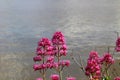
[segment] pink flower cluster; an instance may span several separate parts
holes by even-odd
[[[64,67],[67,66],[67,68],[70,64],[70,61],[68,60],[62,60],[64,61],[60,61],[60,63],[54,62],[52,63],[48,62],[44,64],[34,64],[33,68],[34,68],[35,71],[38,70],[46,69],[51,68],[49,69],[53,68],[57,68],[56,69],[60,66]]]
[[[115,50],[118,52],[120,52],[120,37],[118,37],[118,39],[116,41],[116,46]]]
[[[113,80],[120,80],[120,77],[117,77]]]
[[[52,39],[53,47],[54,57],[55,55],[58,60],[59,58],[58,62],[56,62],[58,65],[58,67],[63,66],[61,67],[67,66],[67,68],[70,64],[70,61],[68,60],[61,60],[59,59],[63,56],[66,56],[67,52],[67,47],[65,43],[65,39],[62,33],[60,32],[55,32]]]
[[[59,76],[60,75],[55,74],[51,75],[51,80],[59,80]]]
[[[50,40],[47,38],[43,38],[38,42],[38,46],[36,50],[37,56],[33,57],[33,59],[36,63],[36,61],[42,62],[40,61],[44,60],[44,62],[40,64],[34,64],[33,69],[34,67],[35,72],[37,70],[48,69],[46,68],[51,68],[51,65],[48,65],[54,61],[54,57],[51,56],[51,55],[53,52]],[[47,58],[47,62],[46,60],[45,62],[46,56],[50,56]]]
[[[111,64],[115,63],[114,62],[114,60],[111,54],[109,53],[105,53],[105,54],[101,60],[102,63]]]
[[[36,63],[37,61],[37,63],[33,65],[33,69],[36,71],[39,70],[42,74],[42,75],[44,74],[45,75],[46,70],[49,69],[53,68],[58,70],[59,71],[64,70],[62,69],[66,66],[67,68],[70,64],[70,61],[68,60],[61,60],[62,55],[63,56],[66,56],[67,52],[67,46],[66,46],[64,37],[62,33],[60,32],[55,32],[52,39],[52,44],[51,41],[47,38],[42,38],[39,42],[38,40],[38,45],[36,51],[36,55],[38,56],[33,57],[33,59]],[[53,80],[59,80],[57,75],[52,75],[51,78]],[[41,78],[37,78],[37,80],[42,80]],[[55,58],[57,58],[57,61],[55,61]],[[43,80],[45,80],[44,78],[43,76]]]
[[[58,64],[54,63],[53,64],[49,63],[44,63],[46,64],[34,64],[33,69],[34,67],[35,72],[37,70],[41,70],[51,68],[49,69],[53,68],[57,68],[58,66]]]
[[[53,51],[53,48],[51,42],[48,38],[43,38],[38,42],[38,46],[36,50],[37,55],[42,55],[40,56],[45,55],[52,55]]]
[[[60,32],[55,32],[52,39],[53,46],[54,54],[56,54],[56,56],[66,56],[67,52],[67,46],[66,46],[64,37],[62,33]],[[60,54],[57,54],[58,53]]]
[[[96,59],[96,62],[100,63],[100,56],[99,58],[98,52],[94,51],[92,51],[89,53],[89,57],[88,60],[94,59],[95,61]]]
[[[38,78],[35,80],[44,80],[42,78]]]
[[[101,77],[101,66],[99,62],[99,60],[98,53],[94,51],[91,51],[89,55],[88,62],[87,60],[87,65],[85,69],[86,73],[85,71],[85,74],[90,77],[91,76],[93,77],[91,78],[98,79]]]
[[[51,77],[51,80],[60,80],[60,79],[59,75],[55,74],[51,75],[50,79]],[[66,80],[76,80],[76,78],[74,77],[67,77]]]
[[[89,55],[89,57],[87,61],[87,65],[85,69],[85,74],[91,78],[92,76],[92,79],[100,79],[101,75],[102,74],[103,75],[101,71],[102,71],[102,66],[104,62],[106,67],[108,67],[108,65],[110,65],[114,63],[114,60],[111,54],[109,53],[105,53],[103,57],[101,59],[99,56],[97,52],[95,51],[91,51]],[[104,73],[106,74],[108,73]]]
[[[64,45],[65,43],[64,38],[64,34],[63,36],[62,32],[57,31],[59,32],[55,32],[52,39],[53,45]]]
[[[62,74],[61,73],[64,67],[68,67],[70,65],[70,61],[68,60],[61,60],[62,55],[63,56],[66,56],[67,54],[67,47],[65,41],[64,35],[60,32],[55,32],[52,38],[53,48],[54,55],[57,59],[58,60],[54,63],[58,64],[56,68],[55,68],[59,74],[60,78],[60,80],[62,80]]]
[[[68,60],[61,60],[60,63],[60,65],[64,67],[64,66],[68,66],[66,67],[70,66],[70,61]]]
[[[36,62],[37,61],[41,61],[42,59],[43,58],[39,55],[38,55],[34,57],[33,56],[33,60]]]

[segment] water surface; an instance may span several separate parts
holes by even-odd
[[[37,45],[37,41],[42,37],[48,37],[51,39],[52,36],[55,31],[62,31],[64,34],[66,38],[69,49],[76,49],[80,50],[82,54],[80,55],[86,56],[90,50],[94,48],[96,45],[96,47],[105,46],[114,46],[114,42],[116,38],[116,34],[115,31],[116,31],[120,32],[120,1],[118,0],[0,0],[0,73],[0,80],[34,80],[38,75],[38,73],[35,73],[32,68],[32,64],[33,64],[32,58],[35,54],[34,55],[35,48]],[[79,71],[75,68],[75,72],[70,71],[75,76],[79,76],[79,74],[74,74]],[[71,70],[74,67],[70,67]],[[105,50],[107,49],[103,49],[101,50]]]

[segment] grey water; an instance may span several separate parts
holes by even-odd
[[[111,46],[115,46],[116,34],[115,32],[120,32],[120,0],[0,0],[0,80],[35,80],[35,78],[39,76],[39,73],[33,72],[32,65],[35,63],[32,61],[32,57],[35,56],[35,49],[37,45],[38,40],[43,37],[47,37],[51,39],[54,32],[57,31],[62,31],[65,36],[68,47],[70,49],[78,50],[79,54],[80,52],[82,56],[87,56],[88,52],[96,47]],[[81,75],[76,68],[70,67],[69,70],[73,76],[79,77],[79,75]]]

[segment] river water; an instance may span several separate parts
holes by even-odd
[[[47,37],[51,39],[52,36],[55,31],[62,31],[65,36],[68,47],[70,49],[80,50],[84,52],[84,49],[89,51],[95,47],[108,46],[114,46],[116,37],[116,33],[114,32],[120,32],[120,0],[0,0],[0,73],[0,80],[33,80],[37,77],[39,73],[35,73],[32,68],[32,64],[34,64],[33,60],[32,62],[32,57],[36,54],[34,54],[37,43],[38,40],[43,37]],[[75,74],[77,73],[70,71],[72,72],[74,76],[78,76],[81,74]],[[85,56],[89,53],[86,53],[81,55]],[[76,68],[76,72],[78,71]],[[73,67],[70,68],[73,69]]]

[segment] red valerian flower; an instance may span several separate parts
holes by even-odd
[[[90,77],[91,75],[93,79],[99,79],[101,76],[101,65],[99,61],[100,61],[99,58],[100,60],[98,53],[94,51],[91,51],[89,55],[89,57],[87,61],[87,66],[85,68],[85,74]]]
[[[117,77],[113,80],[120,80],[120,77]]]
[[[53,68],[54,57],[52,57],[53,53],[53,48],[51,44],[51,41],[47,38],[43,38],[38,41],[38,45],[36,51],[36,55],[38,56],[33,57],[33,60],[38,63],[40,64],[34,64],[33,67],[34,70],[37,71],[39,70],[42,75],[44,74],[45,75],[41,77],[43,77],[43,80],[45,80],[46,80],[46,70],[49,69]],[[38,80],[42,80],[41,78],[36,79]]]
[[[47,62],[52,63],[54,62],[54,56],[50,56],[47,58]]]
[[[111,54],[109,53],[105,53],[105,54],[101,60],[102,63],[106,62],[104,63],[108,64],[113,64],[114,62],[114,60]]]
[[[34,63],[33,68],[35,71],[38,70],[42,69],[41,65],[39,64],[35,64]]]
[[[38,78],[35,80],[44,80],[42,78]]]
[[[89,54],[89,59],[98,59],[99,57],[98,52],[94,51],[91,51]]]
[[[66,67],[70,66],[70,61],[68,60],[61,60],[60,63],[60,65],[64,67],[65,65]]]
[[[52,39],[53,49],[54,55],[58,55],[57,53],[59,53],[59,57],[60,56],[66,56],[67,52],[67,47],[65,43],[64,34],[63,36],[62,32],[55,32]]]
[[[39,41],[38,42],[38,46],[42,46],[43,47],[47,46],[51,46],[51,41],[47,38],[43,38]]]
[[[42,57],[38,55],[34,57],[33,56],[33,60],[36,62],[37,61],[41,61],[42,59]]]
[[[116,46],[115,50],[118,52],[120,52],[120,37],[118,37],[118,39],[116,41]]]
[[[53,54],[56,59],[57,57],[57,61],[53,63],[53,68],[55,68],[58,72],[61,79],[62,79],[62,74],[60,74],[64,67],[68,67],[70,65],[70,61],[68,60],[62,60],[61,58],[62,56],[66,56],[67,54],[67,47],[65,41],[64,34],[63,36],[62,32],[58,32],[60,31],[56,32],[55,32],[52,38],[53,50]]]
[[[43,38],[38,42],[38,46],[36,50],[37,55],[42,55],[40,56],[45,55],[49,55],[53,54],[53,48],[51,44],[51,41],[47,38]]]
[[[59,80],[59,76],[60,75],[55,74],[51,75],[51,80]]]
[[[53,36],[52,41],[53,45],[64,45],[65,44],[64,37],[62,33],[63,32],[55,32]]]

